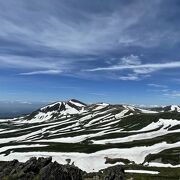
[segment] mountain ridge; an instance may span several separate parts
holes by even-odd
[[[150,108],[144,108],[136,107],[131,105],[121,104],[111,104],[100,102],[91,104],[87,104],[75,99],[71,99],[67,101],[59,101],[52,103],[40,108],[28,115],[23,118],[30,120],[34,117],[38,115],[38,113],[42,113],[37,117],[41,119],[44,117],[42,116],[46,117],[45,120],[56,118],[54,117],[59,118],[59,116],[67,116],[85,113],[85,112],[90,111],[102,110],[102,109],[110,107],[111,108],[115,108],[120,111],[125,110],[127,110],[127,114],[129,110],[129,114],[132,113],[136,114],[137,113],[147,113],[151,114],[152,113],[171,112],[180,112],[180,106],[176,105],[171,105],[162,107]],[[44,113],[45,113],[45,115],[41,114]],[[47,116],[48,113],[48,118]]]

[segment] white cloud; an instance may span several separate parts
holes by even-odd
[[[117,79],[124,80],[139,80],[148,77],[150,77],[152,72],[154,72],[167,69],[173,69],[180,68],[180,61],[169,62],[161,63],[151,63],[143,64],[138,56],[131,55],[126,57],[121,58],[121,59],[120,63],[116,63],[115,65],[111,65],[104,67],[98,67],[96,68],[83,70],[83,71],[88,72],[101,72],[105,73],[108,72],[112,72],[117,73],[122,71],[127,73],[127,75],[122,76],[118,77],[117,75]]]
[[[138,56],[131,54],[130,56],[126,56],[121,58],[121,64],[126,65],[140,65],[141,63],[139,56]]]
[[[174,62],[158,63],[154,64],[156,63],[143,64],[137,65],[118,65],[120,64],[116,65],[107,67],[100,67],[92,69],[88,69],[84,71],[87,71],[93,72],[98,71],[114,71],[127,70],[131,70],[139,74],[143,74],[144,72],[144,74],[149,73],[155,71],[166,69],[180,68],[180,61],[176,61]]]
[[[151,73],[157,70],[154,68],[137,68],[136,70],[136,67],[133,71],[138,74],[146,74]]]
[[[133,81],[136,80],[140,80],[140,76],[139,78],[136,74],[129,74],[126,76],[119,76],[118,79],[121,80],[125,80],[123,81],[129,80]]]
[[[164,93],[164,95],[170,97],[175,98],[176,97],[180,97],[180,91],[172,90],[171,91]]]
[[[151,83],[146,85],[149,85],[147,86],[158,88],[167,88],[167,86],[165,85],[159,84]]]
[[[169,86],[159,84],[155,84],[154,83],[150,84],[146,84],[150,87],[152,87],[155,89],[149,89],[146,91],[153,92],[154,92],[167,97],[170,98],[180,97],[180,91],[174,90],[167,87]]]
[[[37,58],[25,56],[9,55],[0,55],[0,59],[1,69],[2,67],[19,68],[25,68],[29,69],[34,68],[44,68],[48,69],[51,68],[55,68],[57,67],[57,63],[55,62],[53,62],[46,58]]]
[[[62,71],[58,70],[45,70],[43,71],[35,71],[23,73],[18,74],[21,75],[38,75],[43,74],[54,75],[62,73]]]

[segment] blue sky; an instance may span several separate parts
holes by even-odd
[[[0,0],[0,101],[8,101],[47,102],[75,98],[83,101],[89,103],[102,101],[112,103],[145,104],[179,104],[180,100],[180,11],[180,0],[153,0],[149,1],[139,0],[98,0],[94,1],[84,0],[33,0],[29,1],[19,0]]]

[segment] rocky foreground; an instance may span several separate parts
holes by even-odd
[[[27,162],[23,163],[22,163],[17,160],[10,161],[6,162],[0,162],[0,180],[90,180],[92,179],[99,180],[103,179],[108,180],[123,180],[124,178],[124,171],[122,167],[120,166],[116,166],[108,168],[104,170],[102,170],[96,173],[87,173],[81,170],[73,165],[63,165],[59,164],[56,162],[52,162],[52,158],[51,157],[47,158],[43,158],[43,157],[36,159],[38,158],[32,157],[34,158],[30,158]]]

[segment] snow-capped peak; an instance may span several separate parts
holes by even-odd
[[[54,111],[54,110],[58,111],[62,111],[67,109],[68,108],[69,110],[70,106],[72,108],[74,108],[78,110],[83,109],[81,108],[86,106],[86,104],[74,99],[72,99],[68,101],[62,101],[53,103],[41,108],[40,110],[43,111]]]
[[[180,112],[180,107],[176,105],[171,105],[170,108],[171,110],[169,111],[175,111]]]
[[[68,101],[56,102],[43,107],[27,116],[25,118],[34,122],[38,122],[45,121],[52,119],[58,119],[60,117],[64,116],[68,116],[77,114],[81,114],[81,113],[85,112],[85,110],[86,104],[74,99],[72,99]]]

